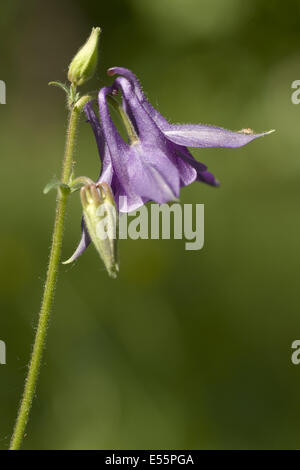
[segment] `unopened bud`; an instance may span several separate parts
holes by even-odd
[[[71,83],[75,85],[81,85],[91,78],[94,74],[97,65],[98,51],[98,39],[101,31],[102,30],[98,27],[92,29],[90,36],[84,45],[80,49],[75,56],[71,62],[68,73],[68,78]]]
[[[104,263],[109,275],[115,279],[119,270],[117,259],[117,212],[113,195],[109,186],[105,183],[93,184],[83,186],[80,193],[83,210],[84,219],[88,232],[93,243]]]

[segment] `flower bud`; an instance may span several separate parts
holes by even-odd
[[[81,85],[91,78],[94,74],[97,65],[98,51],[98,40],[101,30],[99,27],[92,29],[90,36],[86,42],[79,50],[71,62],[68,73],[68,78],[70,82],[76,86]]]
[[[88,232],[93,243],[104,263],[109,275],[115,279],[119,270],[117,259],[117,212],[113,195],[109,186],[105,183],[94,183],[83,186],[80,193],[83,210],[84,219]]]

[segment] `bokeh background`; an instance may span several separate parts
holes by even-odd
[[[59,177],[67,115],[62,91],[46,86],[51,79],[65,81],[68,63],[94,26],[102,26],[100,63],[96,78],[85,87],[94,89],[111,82],[104,72],[111,65],[130,67],[139,76],[152,103],[173,122],[205,122],[236,130],[250,127],[259,132],[275,128],[276,133],[238,150],[214,149],[195,150],[196,157],[208,165],[223,185],[217,189],[196,183],[181,192],[182,203],[205,203],[205,248],[199,252],[185,251],[184,240],[125,240],[120,242],[121,272],[116,282],[109,279],[92,246],[74,265],[61,267],[43,367],[24,446],[28,449],[222,449],[299,448],[300,436],[300,367],[291,363],[291,343],[300,337],[299,289],[300,107],[291,103],[291,82],[300,78],[300,4],[296,1],[188,0],[32,1],[13,1],[1,3],[0,30],[0,78],[7,83],[7,104],[0,107],[1,171],[0,291],[1,297],[0,338],[7,343],[7,365],[0,365],[0,447],[7,450],[19,402],[37,321],[54,216],[55,192],[43,196],[42,189],[55,174]],[[100,170],[96,146],[89,126],[82,121],[76,153],[76,172],[95,178]],[[78,241],[81,209],[77,192],[70,201],[63,248],[63,259],[69,257]]]

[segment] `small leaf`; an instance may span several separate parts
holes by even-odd
[[[60,82],[56,81],[52,81],[48,83],[48,85],[55,86],[60,88],[64,91],[65,91],[68,96],[70,95],[70,90],[68,86]]]
[[[70,189],[69,186],[65,184],[60,182],[55,176],[45,187],[43,190],[44,195],[45,194],[48,194],[52,189],[56,189],[59,188],[62,190],[67,190],[69,193]]]

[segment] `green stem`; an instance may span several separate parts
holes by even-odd
[[[62,244],[67,199],[68,195],[67,191],[59,190],[58,192],[55,222],[53,231],[52,242],[47,273],[39,319],[31,359],[29,365],[24,391],[10,445],[10,450],[17,450],[21,447],[35,391],[42,359],[51,309],[53,302],[55,288],[57,277]],[[76,132],[80,114],[80,108],[74,106],[70,112],[61,180],[63,184],[68,184],[71,176]]]

